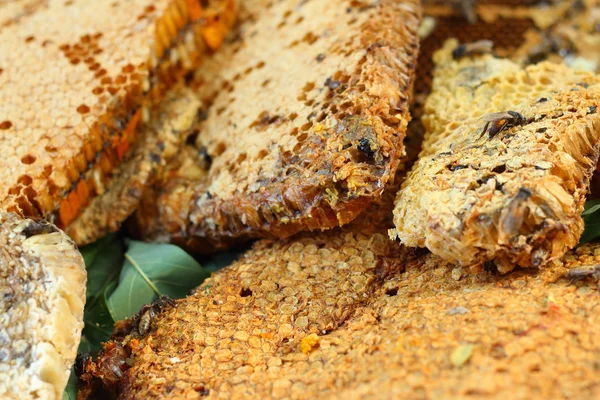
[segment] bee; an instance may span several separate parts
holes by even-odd
[[[58,231],[56,227],[47,222],[43,220],[37,220],[35,221],[31,221],[22,231],[26,238],[28,238],[36,235],[53,233]]]
[[[571,283],[582,280],[589,277],[593,278],[596,282],[595,283],[598,290],[600,291],[600,287],[597,280],[600,280],[600,264],[595,264],[592,268],[586,269],[573,269],[569,271],[565,274],[565,277],[570,280],[570,284]]]
[[[507,237],[511,238],[518,235],[522,227],[528,212],[528,205],[527,201],[533,194],[531,190],[522,186],[509,203],[507,208],[507,212],[503,214],[500,222],[502,230]]]
[[[92,362],[91,354],[87,353],[78,353],[76,357],[76,360],[74,365],[74,369],[77,377],[79,378],[84,374],[86,370],[86,366]]]
[[[481,136],[488,132],[489,138],[492,138],[505,129],[507,129],[516,126],[522,125],[527,121],[520,113],[513,111],[507,111],[505,112],[489,113],[483,116],[482,118],[486,123],[484,127]]]
[[[452,55],[455,60],[457,60],[467,56],[478,54],[483,54],[492,53],[494,44],[492,41],[486,40],[482,40],[474,42],[459,45],[453,50]]]
[[[371,144],[367,138],[361,138],[357,147],[369,160],[372,160],[374,156],[375,152],[376,151],[372,148]]]
[[[138,322],[136,324],[138,334],[143,336],[148,333],[156,316],[167,306],[173,306],[175,303],[170,297],[165,295],[160,297],[156,299],[149,305],[144,305],[138,314],[133,319]]]
[[[540,43],[534,46],[529,50],[525,60],[525,65],[535,64],[545,60],[552,54],[557,54],[563,58],[575,52],[575,45],[566,37],[545,33],[541,38]]]
[[[151,324],[156,315],[156,313],[152,307],[149,307],[142,315],[141,313],[140,319],[137,326],[138,332],[141,336],[143,336],[150,330]]]

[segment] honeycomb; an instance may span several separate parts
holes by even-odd
[[[0,207],[26,216],[45,217],[62,227],[69,225],[94,197],[101,193],[114,168],[119,164],[136,138],[138,125],[147,120],[154,104],[161,99],[166,89],[184,73],[198,64],[202,54],[218,47],[232,18],[233,0],[203,2],[182,0],[82,1],[32,1],[0,3],[0,42],[4,43],[0,63],[0,145],[5,151],[0,164]]]
[[[5,399],[60,399],[67,382],[73,362],[74,363],[83,325],[83,314],[86,295],[86,273],[84,261],[74,242],[53,226],[44,222],[22,219],[12,213],[0,213],[0,241],[3,247],[0,257],[0,376],[0,398]]]
[[[261,240],[239,261],[215,274],[191,295],[157,317],[150,332],[140,336],[130,321],[122,321],[104,352],[86,371],[98,395],[110,392],[121,398],[358,398],[518,398],[595,398],[600,396],[597,373],[600,342],[592,334],[600,324],[595,310],[597,291],[592,278],[572,283],[567,277],[570,270],[593,270],[600,262],[598,244],[584,245],[548,263],[544,269],[521,269],[501,275],[488,263],[477,275],[426,251],[398,247],[383,236],[392,225],[390,199],[396,191],[391,186],[377,203],[346,226],[319,233],[305,233],[285,240]],[[536,79],[555,78],[549,82],[528,82],[519,63],[486,59],[492,66],[490,73],[501,89],[475,110],[448,101],[449,94],[464,90],[450,85],[434,95],[425,110],[427,128],[434,126],[443,131],[443,118],[461,118],[453,115],[466,108],[465,126],[479,132],[483,125],[476,114],[494,106],[514,107],[516,101],[527,105],[520,112],[552,115],[558,122],[537,121],[536,129],[559,129],[573,124],[573,142],[555,140],[586,166],[584,173],[571,165],[567,156],[556,169],[572,175],[573,200],[580,208],[592,160],[599,155],[582,144],[597,130],[595,76],[548,63],[528,69]],[[453,16],[439,19],[434,32],[424,40],[415,84],[416,112],[423,113],[424,95],[430,92],[433,64],[425,68],[426,52],[432,54],[452,35],[464,42],[494,37],[497,51],[507,55],[520,49],[535,23],[532,18],[501,18],[466,26],[463,20]],[[207,178],[206,152],[188,145],[184,166],[176,171],[181,204],[187,204],[192,193],[181,184]],[[110,372],[111,361],[123,360],[125,380]],[[529,99],[539,100],[556,85],[567,89],[531,106]],[[536,159],[536,170],[544,172],[548,165]],[[459,73],[446,71],[446,82],[451,82]],[[468,162],[484,158],[476,153],[467,155]],[[177,207],[171,207],[171,218],[181,217]],[[436,139],[429,135],[423,154]],[[458,44],[454,41],[446,48],[446,56]],[[565,105],[569,116],[557,116]],[[519,5],[525,2],[508,1],[501,4]],[[473,75],[458,82],[468,85]],[[504,35],[493,36],[500,25]],[[507,75],[493,74],[507,67]],[[219,82],[205,82],[219,89]],[[527,131],[519,145],[530,138]],[[504,95],[506,103],[497,103]]]
[[[496,54],[510,58],[520,63],[535,62],[546,59],[575,66],[589,64],[591,59],[596,67],[600,64],[596,59],[600,54],[599,46],[600,36],[594,28],[599,5],[596,1],[562,0],[546,1],[530,0],[488,1],[482,0],[466,1],[426,0],[423,2],[427,28],[423,33],[420,48],[412,116],[417,118],[421,116],[424,101],[430,90],[433,76],[433,53],[442,47],[447,39],[455,38],[461,43],[469,43],[481,40],[493,41]],[[476,18],[469,22],[463,7],[473,9]]]
[[[599,244],[581,246],[545,270],[519,270],[503,276],[486,270],[475,276],[430,254],[421,254],[397,248],[384,237],[386,224],[371,226],[367,210],[364,221],[347,230],[341,228],[279,241],[263,240],[234,264],[216,273],[190,296],[160,314],[146,335],[117,333],[94,365],[88,364],[88,373],[103,377],[108,388],[97,382],[95,395],[107,397],[107,390],[116,390],[119,399],[148,398],[288,398],[292,399],[323,398],[375,399],[384,397],[420,399],[439,398],[594,398],[600,395],[597,373],[600,342],[594,333],[600,325],[596,300],[598,294],[592,279],[573,283],[562,277],[573,269],[588,269],[600,262]],[[131,360],[120,380],[108,369],[116,356]]]
[[[539,267],[559,257],[576,245],[584,226],[580,216],[591,176],[598,160],[600,120],[596,110],[600,97],[598,79],[594,73],[573,70],[561,64],[544,62],[524,68],[514,62],[487,54],[455,60],[452,53],[459,43],[451,39],[434,57],[436,69],[433,89],[425,104],[422,120],[426,133],[420,157],[398,194],[394,216],[397,229],[389,234],[408,246],[425,246],[448,261],[476,267],[493,260],[501,271],[506,272],[518,265],[526,267]],[[494,134],[486,130],[486,114],[507,111],[515,112],[523,119]]]
[[[198,71],[190,83],[207,107],[196,141],[197,150],[209,161],[204,179],[174,182],[170,178],[149,195],[148,208],[142,207],[136,216],[146,239],[172,240],[195,251],[242,238],[255,237],[286,237],[303,230],[325,229],[348,223],[379,196],[396,171],[404,152],[402,143],[408,119],[408,106],[418,47],[416,31],[421,16],[414,1],[346,1],[300,3],[290,1],[249,3],[248,16],[219,52]]]
[[[103,185],[104,192],[93,198],[85,208],[64,231],[80,245],[90,243],[110,232],[117,231],[121,225],[134,211],[139,205],[144,191],[156,181],[169,160],[179,157],[183,142],[192,131],[197,119],[197,112],[201,105],[194,92],[182,84],[178,84],[167,92],[150,117],[149,123],[141,126],[137,134],[137,139],[121,162],[112,172],[112,177]]]
[[[440,49],[448,38],[455,38],[461,43],[468,43],[480,40],[492,40],[497,51],[508,53],[517,49],[525,40],[524,34],[535,25],[530,19],[499,19],[491,23],[479,19],[473,24],[467,24],[463,17],[450,15],[445,17],[436,17],[434,30],[421,41],[420,51],[418,60],[417,77],[415,81],[414,92],[413,117],[420,117],[425,99],[431,89],[434,67],[433,56],[434,52]]]

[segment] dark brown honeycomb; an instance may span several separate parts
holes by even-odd
[[[516,49],[524,42],[524,33],[535,25],[530,19],[508,19],[500,18],[493,23],[487,23],[481,19],[473,24],[468,24],[462,16],[450,16],[448,17],[436,17],[436,26],[428,37],[422,40],[414,89],[413,119],[421,116],[421,109],[424,101],[431,88],[433,73],[433,63],[432,56],[435,51],[441,48],[444,42],[448,39],[454,37],[462,43],[467,43],[482,40],[490,40],[494,42],[495,48],[507,51]]]

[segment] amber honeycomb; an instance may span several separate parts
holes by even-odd
[[[350,222],[379,196],[397,168],[403,152],[402,141],[408,116],[408,100],[416,63],[420,14],[419,2],[388,0],[373,2],[374,7],[364,7],[365,2],[343,0],[300,3],[296,0],[274,1],[252,1],[255,18],[241,25],[239,34],[200,69],[190,84],[197,87],[198,96],[210,104],[195,144],[198,150],[209,156],[204,175],[176,183],[171,179],[148,198],[158,200],[139,210],[140,231],[150,240],[173,240],[197,252],[240,238],[267,236],[287,237],[302,230],[325,229]]]
[[[44,1],[4,2],[0,4],[0,41],[3,47],[0,62],[0,144],[4,151],[0,167],[0,207],[27,216],[46,217],[63,227],[75,219],[91,198],[102,193],[112,171],[121,161],[136,138],[136,126],[147,119],[153,104],[160,100],[165,90],[184,73],[198,64],[202,54],[218,46],[233,15],[234,0],[201,1],[197,0],[133,0],[121,3],[110,0],[50,2]]]

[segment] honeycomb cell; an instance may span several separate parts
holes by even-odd
[[[156,105],[182,74],[199,64],[205,46],[201,34],[194,29],[199,27],[216,28],[216,38],[225,34],[233,16],[233,0],[217,0],[204,7],[198,3],[181,0],[136,0],[114,3],[108,0],[75,3],[49,2],[39,7],[28,7],[29,2],[20,2],[0,7],[0,40],[3,44],[3,60],[0,89],[1,114],[0,131],[10,130],[13,134],[1,137],[0,144],[4,149],[29,148],[2,158],[0,178],[0,208],[11,209],[26,215],[25,209],[32,210],[64,227],[68,223],[60,220],[61,197],[67,196],[82,182],[88,182],[95,169],[94,160],[81,175],[69,173],[69,169],[76,157],[84,152],[83,145],[100,125],[105,136],[102,140],[108,147],[120,145],[118,153],[128,151],[120,140],[110,140],[109,136],[120,137],[141,104]],[[160,58],[156,53],[180,45],[186,35],[194,40],[181,51],[188,51],[187,58],[195,61],[183,65],[180,61]],[[44,189],[50,184],[37,165],[52,164],[65,178],[54,182],[58,189],[51,193]],[[15,178],[23,175],[31,176],[32,181],[25,197],[17,197],[7,192],[15,186]],[[143,93],[138,87],[152,75],[159,75],[151,83],[161,83],[157,89]],[[202,9],[208,19],[191,21],[188,8],[194,5]],[[138,22],[135,15],[149,6],[154,10],[143,23]],[[127,76],[133,72],[136,65],[140,65],[139,73],[143,78],[129,84]],[[109,174],[124,157],[113,157],[103,173]],[[45,139],[59,150],[50,154],[44,150],[45,145],[36,146]],[[157,49],[153,44],[158,29],[160,40],[166,44],[167,49]],[[151,59],[161,60],[160,70],[151,66]],[[75,212],[65,214],[78,216],[82,207],[70,207]],[[166,31],[161,28],[167,25],[174,28]],[[33,158],[23,156],[29,153]]]

